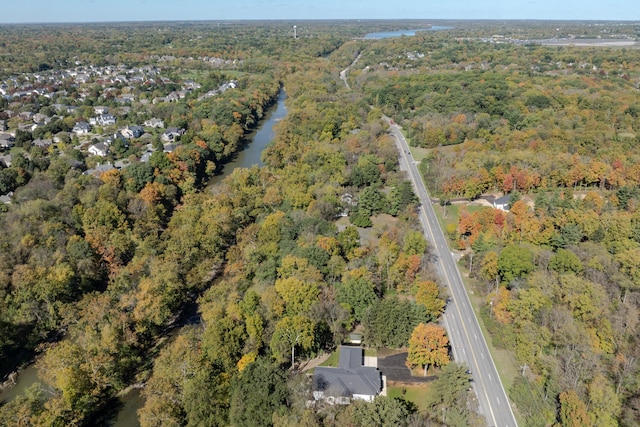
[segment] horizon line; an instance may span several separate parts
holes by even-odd
[[[77,21],[39,21],[17,22],[0,22],[0,26],[23,25],[77,25],[106,24],[169,23],[197,23],[248,22],[289,22],[293,21],[300,22],[352,22],[375,21],[379,22],[416,21],[444,21],[467,22],[568,22],[576,23],[578,22],[605,23],[623,23],[636,24],[640,23],[640,19],[573,19],[551,18],[390,18],[293,18],[271,19],[250,18],[236,19],[193,19],[159,20],[155,19],[143,20]]]

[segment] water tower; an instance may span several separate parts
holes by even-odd
[[[297,27],[295,24],[293,27],[294,37],[294,39],[297,39]]]

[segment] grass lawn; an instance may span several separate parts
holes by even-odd
[[[339,357],[339,349],[336,349],[330,356],[327,360],[320,364],[320,366],[337,367],[338,367]]]
[[[428,400],[431,388],[427,385],[423,385],[419,386],[396,386],[388,387],[387,394],[389,398],[401,397],[408,401],[413,402],[417,406],[420,413],[427,413],[427,408],[426,403]]]

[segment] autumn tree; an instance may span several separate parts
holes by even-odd
[[[593,426],[593,423],[587,411],[587,407],[574,390],[570,390],[563,392],[559,395],[560,407],[560,419],[562,426],[573,427],[586,427]]]
[[[445,302],[440,296],[440,289],[436,283],[432,281],[419,281],[414,286],[415,297],[416,303],[424,306],[427,314],[433,318],[437,318],[444,312]]]
[[[426,376],[428,368],[431,365],[438,367],[443,366],[449,363],[449,341],[445,329],[433,323],[424,324],[420,323],[415,328],[409,340],[409,348],[406,365],[411,368],[418,366],[424,366],[424,375]]]

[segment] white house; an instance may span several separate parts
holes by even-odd
[[[164,128],[165,126],[164,121],[158,118],[153,118],[144,122],[144,126],[148,127],[157,128]]]
[[[106,157],[108,153],[108,147],[106,144],[102,143],[98,143],[90,146],[88,150],[89,154],[96,155],[94,156]]]
[[[497,209],[501,210],[505,212],[508,212],[510,208],[511,197],[510,193],[506,195],[501,197],[494,200],[493,202],[493,206],[496,210]]]
[[[97,125],[104,126],[114,125],[116,122],[116,117],[112,115],[108,114],[104,114],[90,119],[90,123],[93,125]]]

